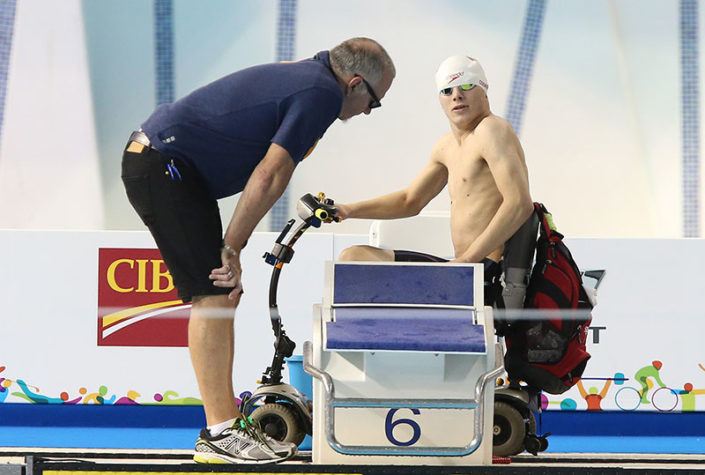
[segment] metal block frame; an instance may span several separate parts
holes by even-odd
[[[494,380],[503,372],[501,349],[495,342],[491,308],[482,306],[483,279],[473,285],[474,300],[480,307],[467,307],[468,317],[484,328],[485,352],[442,352],[366,350],[327,350],[326,345],[326,323],[335,320],[334,281],[334,262],[327,267],[327,286],[322,305],[315,305],[313,341],[304,343],[304,370],[314,377],[314,404],[313,463],[334,464],[442,465],[490,465],[492,458],[492,439]],[[476,275],[483,275],[483,266],[475,264],[473,268]],[[397,411],[411,411],[413,416],[406,418],[397,415]],[[406,304],[386,303],[396,308]],[[381,265],[406,265],[402,263],[386,263]],[[423,304],[414,304],[413,308],[418,309]],[[460,266],[460,264],[439,264],[449,266]],[[403,431],[401,436],[395,435],[397,430]]]

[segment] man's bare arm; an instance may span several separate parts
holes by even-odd
[[[528,176],[519,141],[508,122],[493,115],[478,126],[476,134],[481,135],[481,153],[487,164],[503,199],[502,203],[486,228],[473,242],[465,252],[455,258],[457,262],[479,262],[493,251],[499,248],[514,234],[530,215],[533,209],[529,188]]]
[[[210,277],[218,287],[232,287],[233,291],[228,295],[233,299],[241,290],[241,269],[239,252],[259,222],[282,194],[289,182],[295,168],[295,164],[288,152],[282,147],[272,142],[265,156],[257,166],[248,181],[237,204],[224,236],[224,242],[232,251],[224,249],[221,254],[222,267],[212,270]]]
[[[265,156],[256,167],[248,181],[241,195],[226,231],[224,239],[225,243],[238,250],[250,236],[256,226],[279,198],[288,184],[295,168],[295,164],[288,151],[276,143],[272,143]]]

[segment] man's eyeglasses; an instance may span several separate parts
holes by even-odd
[[[461,88],[460,89],[464,91],[468,91],[472,89],[477,85],[473,84],[464,84],[464,85],[456,86]],[[451,95],[454,88],[445,88],[440,90],[440,94],[448,96],[449,95]]]
[[[381,107],[381,103],[378,97],[374,91],[371,86],[365,78],[359,75],[358,75],[362,80],[366,87],[369,94],[372,99],[368,105],[369,109],[373,109]]]

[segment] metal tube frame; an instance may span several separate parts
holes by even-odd
[[[325,394],[325,430],[328,443],[336,452],[346,455],[418,456],[462,457],[470,454],[477,450],[483,441],[484,410],[484,396],[487,383],[494,380],[505,370],[501,364],[494,369],[483,374],[477,381],[473,399],[388,399],[336,398],[333,380],[329,374],[313,365],[313,352],[311,342],[305,341],[303,350],[304,356],[303,362],[304,370],[322,383]],[[335,408],[409,408],[414,407],[441,409],[473,409],[479,412],[474,419],[474,432],[472,440],[466,445],[462,447],[400,447],[345,445],[338,441],[335,434]]]

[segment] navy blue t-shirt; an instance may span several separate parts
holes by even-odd
[[[304,159],[340,113],[344,96],[330,67],[328,51],[323,51],[311,59],[296,62],[267,64],[248,68],[226,76],[196,90],[174,103],[160,105],[141,126],[155,148],[163,154],[184,159],[202,175],[214,199],[241,193],[253,171],[273,142],[285,148],[296,163]]]

